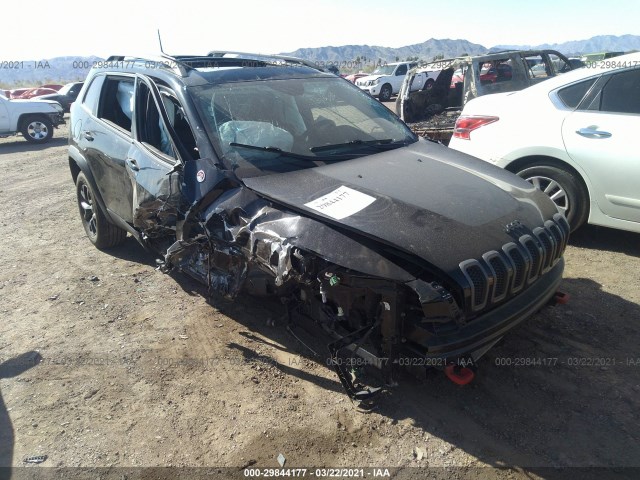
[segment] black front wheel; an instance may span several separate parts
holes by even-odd
[[[392,95],[392,89],[391,85],[387,84],[386,84],[382,86],[379,96],[379,100],[383,102],[385,102],[389,101]]]
[[[110,223],[105,216],[96,201],[94,191],[83,172],[79,173],[76,181],[78,205],[82,223],[89,240],[99,249],[104,249],[116,246],[125,240],[127,233],[126,231]]]
[[[533,165],[518,172],[517,174],[548,195],[555,203],[559,211],[565,215],[573,231],[577,229],[587,221],[589,210],[589,195],[581,180],[573,173],[558,166],[542,165]]]

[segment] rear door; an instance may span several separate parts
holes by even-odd
[[[125,163],[133,142],[132,124],[135,77],[124,75],[95,76],[82,105],[91,113],[95,110],[96,114],[84,115],[78,132],[74,134],[78,147],[86,158],[96,182],[96,184],[108,210],[125,221],[131,224],[131,185],[126,174]]]
[[[562,127],[562,134],[568,154],[581,166],[588,176],[593,186],[592,195],[598,203],[600,210],[607,215],[619,219],[640,222],[640,140],[638,134],[640,130],[640,67],[607,74],[600,79],[594,91],[589,94],[576,110],[567,116]]]

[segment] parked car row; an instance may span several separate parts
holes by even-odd
[[[5,97],[9,99],[30,99],[37,96],[42,95],[55,93],[59,91],[62,87],[62,85],[54,84],[47,84],[39,87],[22,88],[9,90],[6,90],[3,92]]]
[[[55,101],[59,103],[63,108],[65,112],[69,112],[70,106],[76,99],[83,85],[83,82],[73,82],[65,85],[60,89],[57,92],[36,96],[35,99]]]
[[[64,85],[50,84],[32,88],[21,88],[17,89],[0,91],[8,99],[43,99],[56,101],[62,105],[65,111],[69,112],[69,106],[75,99],[84,82],[72,82]]]

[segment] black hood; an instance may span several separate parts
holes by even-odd
[[[512,240],[504,228],[516,219],[529,228],[540,226],[557,211],[550,199],[519,177],[487,163],[436,144],[422,140],[410,146],[353,160],[293,172],[243,179],[245,185],[256,193],[293,210],[366,236],[419,257],[440,269],[453,272],[464,259],[475,258]]]

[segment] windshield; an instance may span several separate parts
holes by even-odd
[[[395,69],[395,65],[383,65],[374,70],[375,71],[371,74],[374,75],[392,75]]]
[[[253,176],[297,170],[371,154],[399,147],[417,141],[416,136],[383,105],[345,80],[334,77],[309,77],[238,82],[192,87],[190,91],[205,122],[205,126],[218,153],[227,167],[236,170],[239,176]]]

